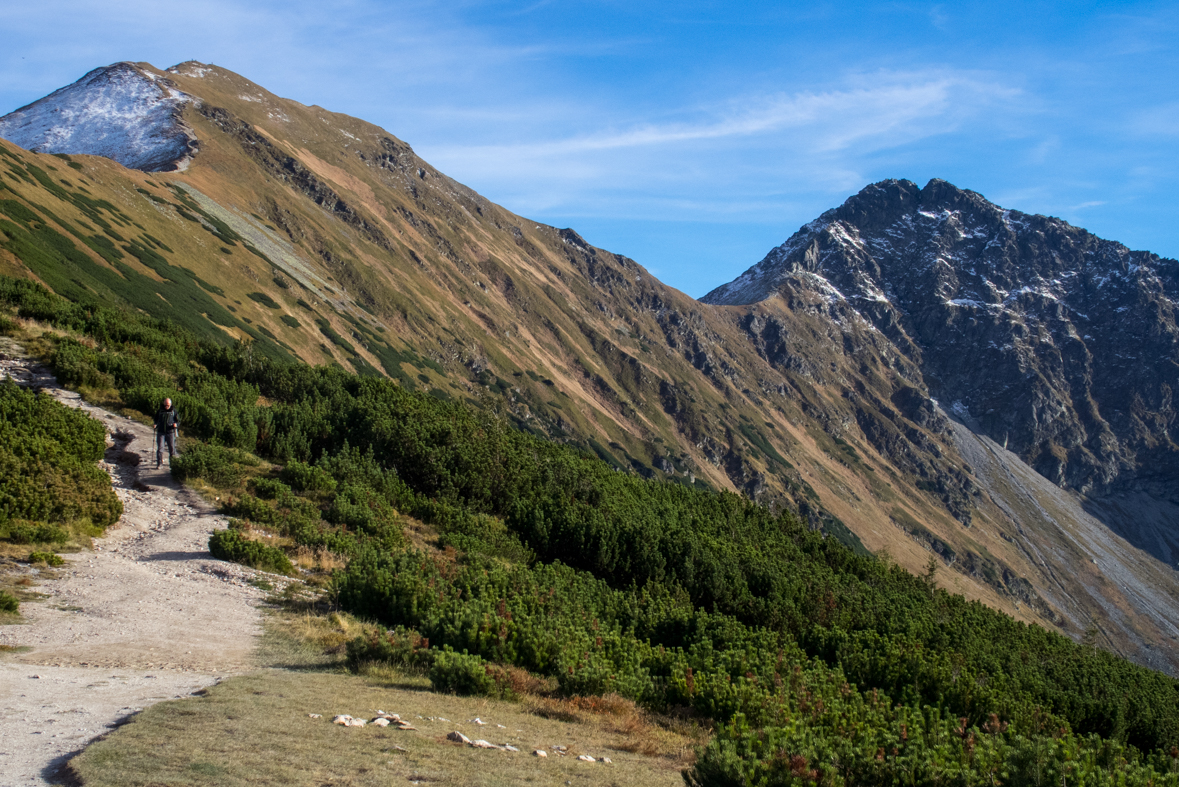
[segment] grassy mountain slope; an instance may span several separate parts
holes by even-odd
[[[288,554],[320,571],[302,575],[341,608],[370,621],[345,647],[351,665],[399,665],[427,673],[433,690],[509,698],[521,692],[588,698],[616,694],[645,707],[712,725],[716,733],[684,777],[693,785],[1008,784],[1174,785],[1179,782],[1179,684],[1174,679],[941,590],[936,563],[921,578],[817,534],[790,512],[776,514],[741,497],[625,474],[585,452],[511,428],[506,417],[459,402],[444,402],[383,379],[271,360],[245,347],[201,341],[172,323],[64,300],[29,282],[0,276],[0,310],[15,312],[17,333],[39,326],[57,376],[69,386],[109,374],[125,404],[147,414],[168,394],[186,416],[188,448],[173,467],[177,477],[214,483],[231,522],[209,540],[212,552],[245,562],[285,569]]]
[[[1046,564],[1021,547],[1021,527],[981,487],[955,445],[949,422],[929,399],[917,369],[868,326],[835,315],[823,299],[803,290],[748,306],[708,306],[658,282],[634,261],[593,247],[574,232],[536,224],[495,205],[429,166],[404,143],[369,123],[279,98],[225,69],[188,63],[165,71],[137,65],[197,99],[181,110],[200,147],[184,171],[142,173],[97,157],[34,155],[0,140],[0,271],[36,278],[67,297],[125,304],[145,313],[174,319],[198,335],[224,342],[251,340],[256,353],[395,378],[405,387],[472,401],[506,414],[519,428],[580,446],[627,472],[741,492],[770,505],[796,506],[808,522],[870,552],[886,549],[898,564],[919,573],[933,550],[956,570],[943,572],[946,586],[1025,620],[1061,627],[1075,636],[1099,619],[1113,649],[1136,656],[1143,645],[1170,645],[1168,626],[1143,614],[1157,599],[1132,595],[1117,601],[1116,616],[1102,606],[1118,587],[1092,588],[1071,579],[1073,554],[1049,548]],[[1179,599],[1179,587],[1165,586],[1157,594]]]

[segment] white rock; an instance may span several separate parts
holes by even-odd
[[[543,750],[533,750],[533,756],[540,757],[547,757],[547,752]]]
[[[502,748],[507,751],[514,752],[519,752],[519,749],[509,744],[504,744]]]
[[[579,755],[578,760],[586,762],[592,762],[590,763],[597,761],[593,757],[586,755]]]
[[[506,729],[505,725],[499,724],[494,725],[498,728],[502,729]]]
[[[370,722],[375,726],[380,727],[384,727],[389,726],[390,723],[388,719],[383,717],[377,717]]]
[[[485,740],[474,740],[470,745],[477,748],[490,749],[498,749],[498,747]]]
[[[469,744],[471,743],[470,739],[458,731],[453,731],[446,736],[448,740],[464,744]]]
[[[608,757],[604,757],[599,759],[599,762],[608,764],[612,764],[612,760]]]
[[[322,714],[310,713],[309,712],[308,717],[314,719],[318,719],[322,718]]]
[[[332,719],[332,723],[344,726],[348,726],[350,721],[352,720],[352,717],[348,715],[337,715]]]
[[[363,719],[353,718],[348,722],[347,726],[354,727],[363,727],[366,725],[366,721]]]
[[[480,718],[476,717],[476,718],[472,720],[472,722],[478,725],[482,726],[486,724],[486,722],[482,721]]]

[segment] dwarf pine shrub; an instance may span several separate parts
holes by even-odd
[[[333,492],[336,487],[336,481],[330,474],[321,468],[309,465],[296,460],[288,463],[284,468],[280,476],[281,480],[294,490],[301,492]]]
[[[257,460],[235,449],[219,445],[202,444],[195,442],[185,448],[184,452],[172,459],[171,470],[173,477],[182,482],[198,479],[202,479],[215,487],[230,488],[238,486],[243,480],[247,467],[258,464]]]
[[[242,564],[261,570],[290,576],[296,573],[294,567],[284,552],[277,548],[246,538],[240,530],[228,529],[215,532],[209,539],[209,549],[213,556],[219,559]]]
[[[122,505],[112,488],[110,477],[95,464],[105,452],[105,427],[81,411],[70,409],[50,397],[20,388],[9,379],[0,384],[0,540],[24,544],[60,544],[69,540],[71,530],[87,535],[95,535],[121,517]]]
[[[388,630],[378,627],[368,627],[358,636],[349,641],[346,646],[347,662],[353,670],[363,663],[385,663],[404,668],[427,669],[431,666],[438,651],[431,649],[429,641],[414,630],[399,626]]]
[[[5,523],[0,523],[0,539],[12,543],[25,545],[30,544],[62,544],[69,540],[69,533],[56,525],[18,520],[11,520]]]
[[[503,669],[487,662],[477,655],[468,654],[466,650],[457,653],[445,646],[441,651],[436,652],[429,673],[432,690],[439,692],[471,696],[483,696],[507,699],[513,699],[514,695]]]

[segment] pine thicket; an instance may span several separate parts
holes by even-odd
[[[205,342],[168,323],[65,301],[27,283],[0,279],[0,304],[99,340],[97,349],[62,339],[53,358],[58,375],[69,384],[112,384],[127,403],[150,412],[165,394],[178,403],[192,432],[210,445],[179,464],[181,474],[232,477],[247,451],[285,465],[279,478],[260,479],[230,506],[232,516],[277,530],[303,546],[329,549],[349,559],[335,581],[341,605],[392,630],[373,629],[349,648],[353,659],[418,657],[436,664],[439,681],[490,693],[502,685],[479,677],[478,665],[511,665],[554,678],[567,694],[618,693],[657,709],[687,709],[718,724],[716,734],[686,778],[692,784],[823,784],[1178,783],[1179,685],[1172,679],[953,595],[809,530],[788,512],[774,514],[740,497],[651,481],[619,472],[593,455],[515,430],[488,411],[407,391],[392,381],[277,361],[243,345],[228,347]],[[458,560],[408,548],[400,523],[403,514],[432,524]]]

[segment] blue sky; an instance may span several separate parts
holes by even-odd
[[[734,277],[807,222],[869,183],[886,178],[943,178],[1010,208],[1054,215],[1136,248],[1179,258],[1179,7],[1174,3],[898,3],[546,2],[310,2],[306,0],[70,2],[0,4],[0,115],[114,61],[139,59],[163,68],[191,58],[224,66],[283,96],[371,120],[408,142],[430,163],[517,213],[558,226],[571,226],[596,245],[633,257],[666,282],[696,297]]]

